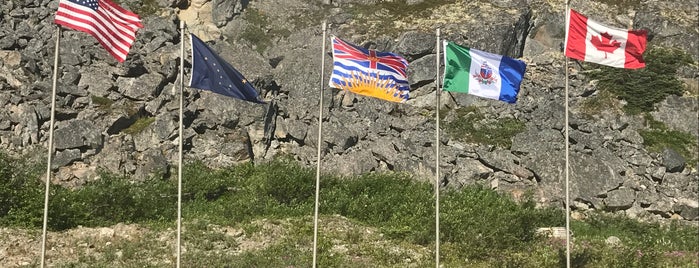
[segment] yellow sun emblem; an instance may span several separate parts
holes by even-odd
[[[378,74],[366,74],[358,72],[352,72],[349,78],[343,78],[342,83],[338,84],[338,88],[362,95],[381,99],[394,102],[404,102],[407,100],[401,94],[401,92],[395,82],[389,79],[381,79]]]

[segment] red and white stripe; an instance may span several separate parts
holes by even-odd
[[[647,38],[647,32],[644,30],[628,30],[606,26],[590,19],[574,10],[568,9],[567,20],[565,47],[565,55],[571,58],[619,68],[635,69],[645,67],[645,62],[642,56],[646,48]],[[600,39],[602,35],[611,36],[610,43],[618,44],[618,48],[606,47],[614,51],[607,52],[599,49],[593,45],[592,38]]]
[[[139,16],[115,4],[108,0],[98,0],[99,7],[96,11],[88,7],[65,0],[61,0],[55,18],[55,23],[80,31],[85,32],[96,38],[105,49],[120,62],[124,61],[135,39],[135,33],[138,28],[143,28]]]

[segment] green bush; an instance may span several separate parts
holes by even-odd
[[[120,222],[124,223],[169,220],[175,219],[174,207],[176,198],[172,183],[161,181],[150,181],[143,183],[131,183],[128,178],[112,176],[105,173],[101,180],[87,184],[80,189],[72,190],[56,185],[51,185],[50,191],[48,223],[51,230],[63,230],[75,227],[79,225],[88,226],[98,226],[111,225]],[[43,213],[45,184],[39,179],[37,168],[18,164],[28,162],[0,155],[0,225],[28,227],[41,227],[43,223]]]
[[[0,225],[13,225],[26,227],[35,226],[41,226],[43,217],[44,191],[45,184],[40,179],[40,173],[38,167],[30,164],[24,159],[12,157],[0,152]]]
[[[535,240],[535,229],[544,226],[562,226],[565,214],[555,210],[536,210],[534,202],[528,201],[518,204],[510,198],[506,198],[491,190],[478,186],[470,186],[458,192],[451,192],[445,196],[441,216],[441,225],[443,240],[447,243],[461,244],[460,248],[456,249],[459,257],[470,259],[485,259],[502,250],[522,249]]]
[[[151,221],[173,221],[176,217],[176,186],[173,182],[154,180],[143,182],[132,182],[128,178],[109,175],[105,174],[100,180],[87,184],[76,190],[72,190],[57,186],[52,187],[53,191],[49,203],[49,227],[56,230],[63,230],[75,227],[79,225],[86,226],[106,226],[118,223],[143,223]]]
[[[593,67],[600,69],[590,73],[590,78],[599,80],[597,87],[602,90],[610,91],[619,98],[627,102],[623,109],[628,113],[635,114],[652,111],[655,104],[663,100],[669,95],[682,95],[684,90],[683,84],[677,77],[677,70],[682,66],[689,64],[693,62],[690,56],[685,52],[679,49],[658,47],[647,49],[644,58],[646,62],[646,67],[641,69],[629,70],[597,65]],[[585,66],[593,66],[592,63]]]
[[[583,221],[576,221],[572,222],[572,227],[575,231],[576,237],[587,240],[598,240],[602,241],[610,236],[617,236],[628,246],[640,247],[640,249],[660,249],[668,251],[682,251],[680,250],[699,252],[699,241],[694,239],[682,239],[684,238],[697,237],[699,234],[699,229],[674,221],[668,224],[652,223],[646,223],[616,215],[602,214],[593,214]]]
[[[268,27],[270,27],[270,19],[265,14],[258,10],[253,8],[247,8],[243,15],[247,23],[241,34],[240,38],[247,41],[255,46],[257,53],[263,53],[266,49],[272,45],[274,34],[271,30],[268,33]]]
[[[211,250],[188,253],[184,262],[192,265],[217,266],[230,263],[232,267],[265,266],[305,266],[309,264],[315,184],[315,171],[288,161],[277,161],[258,165],[244,164],[219,170],[209,169],[199,162],[183,167],[183,217],[188,228],[184,235],[190,246]],[[351,178],[322,176],[320,192],[320,214],[327,220],[330,214],[344,216],[356,227],[349,228],[346,234],[328,234],[326,229],[319,234],[319,263],[329,267],[397,267],[404,259],[413,257],[358,234],[351,228],[375,228],[392,244],[408,247],[433,248],[435,239],[434,199],[433,184],[396,173],[373,173]],[[518,202],[481,186],[470,186],[458,191],[443,191],[440,207],[440,238],[443,263],[449,267],[557,267],[565,263],[565,242],[537,237],[534,232],[537,227],[564,226],[564,214],[562,210],[536,208],[530,197]],[[688,267],[696,262],[699,243],[696,239],[698,229],[673,222],[668,225],[640,223],[630,219],[602,214],[591,214],[585,221],[572,221],[573,238],[573,262],[576,267]],[[134,183],[127,177],[104,174],[101,180],[89,183],[75,191],[52,185],[49,225],[52,230],[63,230],[79,226],[109,226],[118,223],[141,223],[159,229],[172,228],[176,219],[176,182],[153,179]],[[43,207],[43,183],[16,166],[14,160],[0,154],[0,226],[40,227]],[[235,226],[250,234],[263,233],[269,224],[278,224],[280,231],[270,244],[262,249],[245,251],[242,255],[217,253],[218,247],[235,247],[237,239],[214,231],[214,226]],[[137,242],[136,246],[124,246],[124,258],[146,259]],[[619,237],[623,244],[616,247],[607,245],[603,240],[612,235]],[[332,250],[339,242],[349,247],[347,254],[339,254]],[[415,262],[419,267],[428,267],[432,259],[423,257]],[[91,266],[105,266],[98,258],[83,259]]]
[[[339,214],[380,228],[382,232],[395,239],[403,239],[424,245],[434,240],[434,220],[430,215],[434,215],[433,187],[430,183],[419,182],[403,174],[376,174],[372,173],[363,175],[357,178],[347,179],[332,178],[324,180],[321,184],[321,212],[325,214]]]
[[[600,114],[604,111],[612,112],[619,115],[623,113],[623,109],[621,105],[617,99],[616,95],[608,91],[600,91],[599,93],[584,99],[581,101],[581,105],[580,107],[583,115],[589,120],[596,120],[591,116]]]
[[[294,163],[283,161],[275,161],[264,166],[258,173],[256,178],[259,183],[259,189],[261,193],[274,199],[278,204],[286,206],[304,206],[314,202],[315,188],[315,172],[309,169],[302,168]]]

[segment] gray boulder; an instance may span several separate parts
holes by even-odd
[[[126,135],[122,134],[118,135],[109,136],[105,141],[104,147],[101,151],[93,160],[93,164],[100,167],[106,171],[116,174],[133,174],[136,169],[136,160],[134,157],[135,151],[135,147],[133,139],[131,135]]]
[[[662,122],[672,129],[692,134],[696,137],[699,137],[699,120],[697,117],[697,110],[699,110],[699,100],[695,97],[683,97],[671,95],[657,105],[656,106],[657,110],[650,113],[654,119]]]
[[[323,169],[335,175],[346,176],[353,176],[365,174],[377,170],[379,166],[377,161],[370,151],[366,150],[353,150],[341,155],[332,155],[324,156],[323,163]]]
[[[699,37],[695,34],[696,26],[696,19],[692,20],[681,20],[675,19],[679,12],[689,14],[697,12],[697,6],[695,2],[678,0],[662,1],[643,0],[640,6],[641,8],[637,11],[633,20],[635,29],[648,29],[649,40],[658,44],[671,47],[679,47],[692,55],[696,61],[699,59]]]
[[[157,176],[160,177],[166,176],[169,169],[167,158],[163,154],[162,150],[158,148],[152,148],[138,155],[136,158],[138,166],[134,175],[134,179],[141,181],[152,178]]]
[[[613,190],[607,193],[607,196],[604,200],[606,210],[611,211],[625,210],[626,209],[631,208],[635,200],[635,191],[629,188],[618,188],[620,189]]]
[[[571,193],[573,197],[595,204],[596,208],[601,206],[596,202],[608,192],[621,186],[625,180],[625,177],[621,175],[624,165],[624,161],[606,151],[598,150],[591,155],[583,154],[571,154],[570,159],[570,175]]]
[[[250,137],[246,131],[242,129],[234,129],[219,132],[210,130],[192,137],[192,147],[191,152],[209,166],[217,168],[221,168],[252,160],[254,156]]]
[[[114,85],[112,80],[112,76],[106,68],[102,67],[92,67],[90,68],[85,68],[81,70],[80,79],[78,83],[78,88],[85,90],[94,96],[101,97],[107,97],[112,89],[114,89]]]
[[[213,23],[220,27],[224,26],[237,14],[241,13],[243,9],[243,4],[249,1],[234,0],[236,1],[228,0],[213,0],[212,3],[212,14],[211,12]]]
[[[133,100],[142,101],[147,101],[151,100],[160,93],[163,88],[165,80],[161,74],[155,73],[149,73],[137,78],[133,78],[121,77],[117,78],[116,84],[119,86],[119,91],[125,96]]]
[[[64,150],[56,151],[54,156],[52,159],[51,168],[54,169],[65,166],[73,162],[81,159],[81,153],[79,149],[68,149]]]
[[[100,149],[103,144],[103,137],[92,122],[84,120],[72,120],[64,124],[57,124],[54,136],[54,146],[56,150],[73,149]]]
[[[409,83],[414,86],[419,86],[430,82],[434,80],[436,76],[436,56],[432,54],[425,56],[410,62],[409,67],[407,73],[409,79]]]
[[[699,217],[699,202],[694,199],[684,198],[680,198],[677,203],[673,204],[672,210],[681,215],[684,219],[689,220],[697,220]]]
[[[429,33],[414,31],[410,31],[412,32],[407,32],[402,35],[395,48],[395,52],[403,56],[408,60],[412,62],[412,60],[428,54],[432,54],[435,48],[436,42],[436,37],[433,33]]]
[[[448,182],[447,186],[451,188],[459,189],[465,186],[475,184],[473,183],[481,182],[489,177],[490,174],[492,174],[493,170],[479,161],[475,159],[465,158],[457,158],[456,160],[455,167],[453,173],[449,176],[447,176]]]
[[[683,156],[682,156],[674,150],[670,148],[664,148],[662,155],[662,163],[665,168],[667,172],[680,172],[684,169],[686,162]]]

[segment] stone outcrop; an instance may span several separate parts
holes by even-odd
[[[144,15],[144,28],[140,30],[126,62],[118,64],[91,36],[72,30],[62,30],[58,86],[53,163],[54,183],[75,187],[87,181],[99,179],[97,169],[133,176],[136,180],[171,176],[170,171],[178,162],[178,142],[183,141],[185,162],[197,160],[216,168],[248,161],[263,162],[288,154],[303,165],[315,166],[317,147],[321,147],[323,172],[342,175],[389,171],[407,172],[432,181],[435,170],[435,130],[436,28],[441,28],[441,38],[479,49],[523,59],[528,65],[517,104],[512,105],[462,94],[442,93],[440,110],[446,122],[456,117],[454,109],[466,107],[477,109],[485,116],[479,124],[514,118],[524,124],[524,129],[511,139],[512,145],[507,147],[467,143],[440,130],[440,187],[455,189],[478,183],[519,198],[529,191],[540,204],[563,207],[565,183],[564,59],[561,50],[564,34],[563,6],[545,1],[463,1],[435,6],[417,16],[396,16],[382,0],[303,1],[158,0],[159,12]],[[699,219],[697,165],[670,148],[662,152],[651,152],[643,143],[644,118],[609,109],[590,116],[581,109],[581,102],[598,92],[593,81],[571,63],[569,121],[571,204],[575,210],[599,209],[640,217]],[[21,155],[47,148],[50,117],[51,80],[56,28],[51,19],[58,4],[54,0],[0,2],[0,106],[0,149]],[[328,20],[328,33],[365,47],[393,51],[405,56],[410,63],[411,98],[406,104],[394,104],[326,87],[333,59],[330,50],[322,51],[321,19]],[[185,52],[185,77],[179,77],[180,47],[179,20],[187,22],[187,30],[205,40],[254,84],[267,104],[252,104],[192,88],[184,87],[183,136],[179,134],[179,83],[189,79],[190,53]],[[576,8],[603,23],[623,27],[629,24],[650,30],[652,44],[680,46],[697,59],[696,39],[697,7],[678,1],[644,1],[637,10],[620,10],[589,0]],[[651,115],[672,129],[697,136],[697,97],[672,95],[658,105]],[[319,95],[323,93],[323,140],[318,142]],[[686,70],[677,75],[688,81],[697,81],[697,71]],[[374,12],[358,14],[360,5],[376,5]],[[408,7],[421,7],[430,1],[407,1]],[[124,0],[126,7],[139,7],[140,1]],[[321,62],[325,72],[321,78]]]

